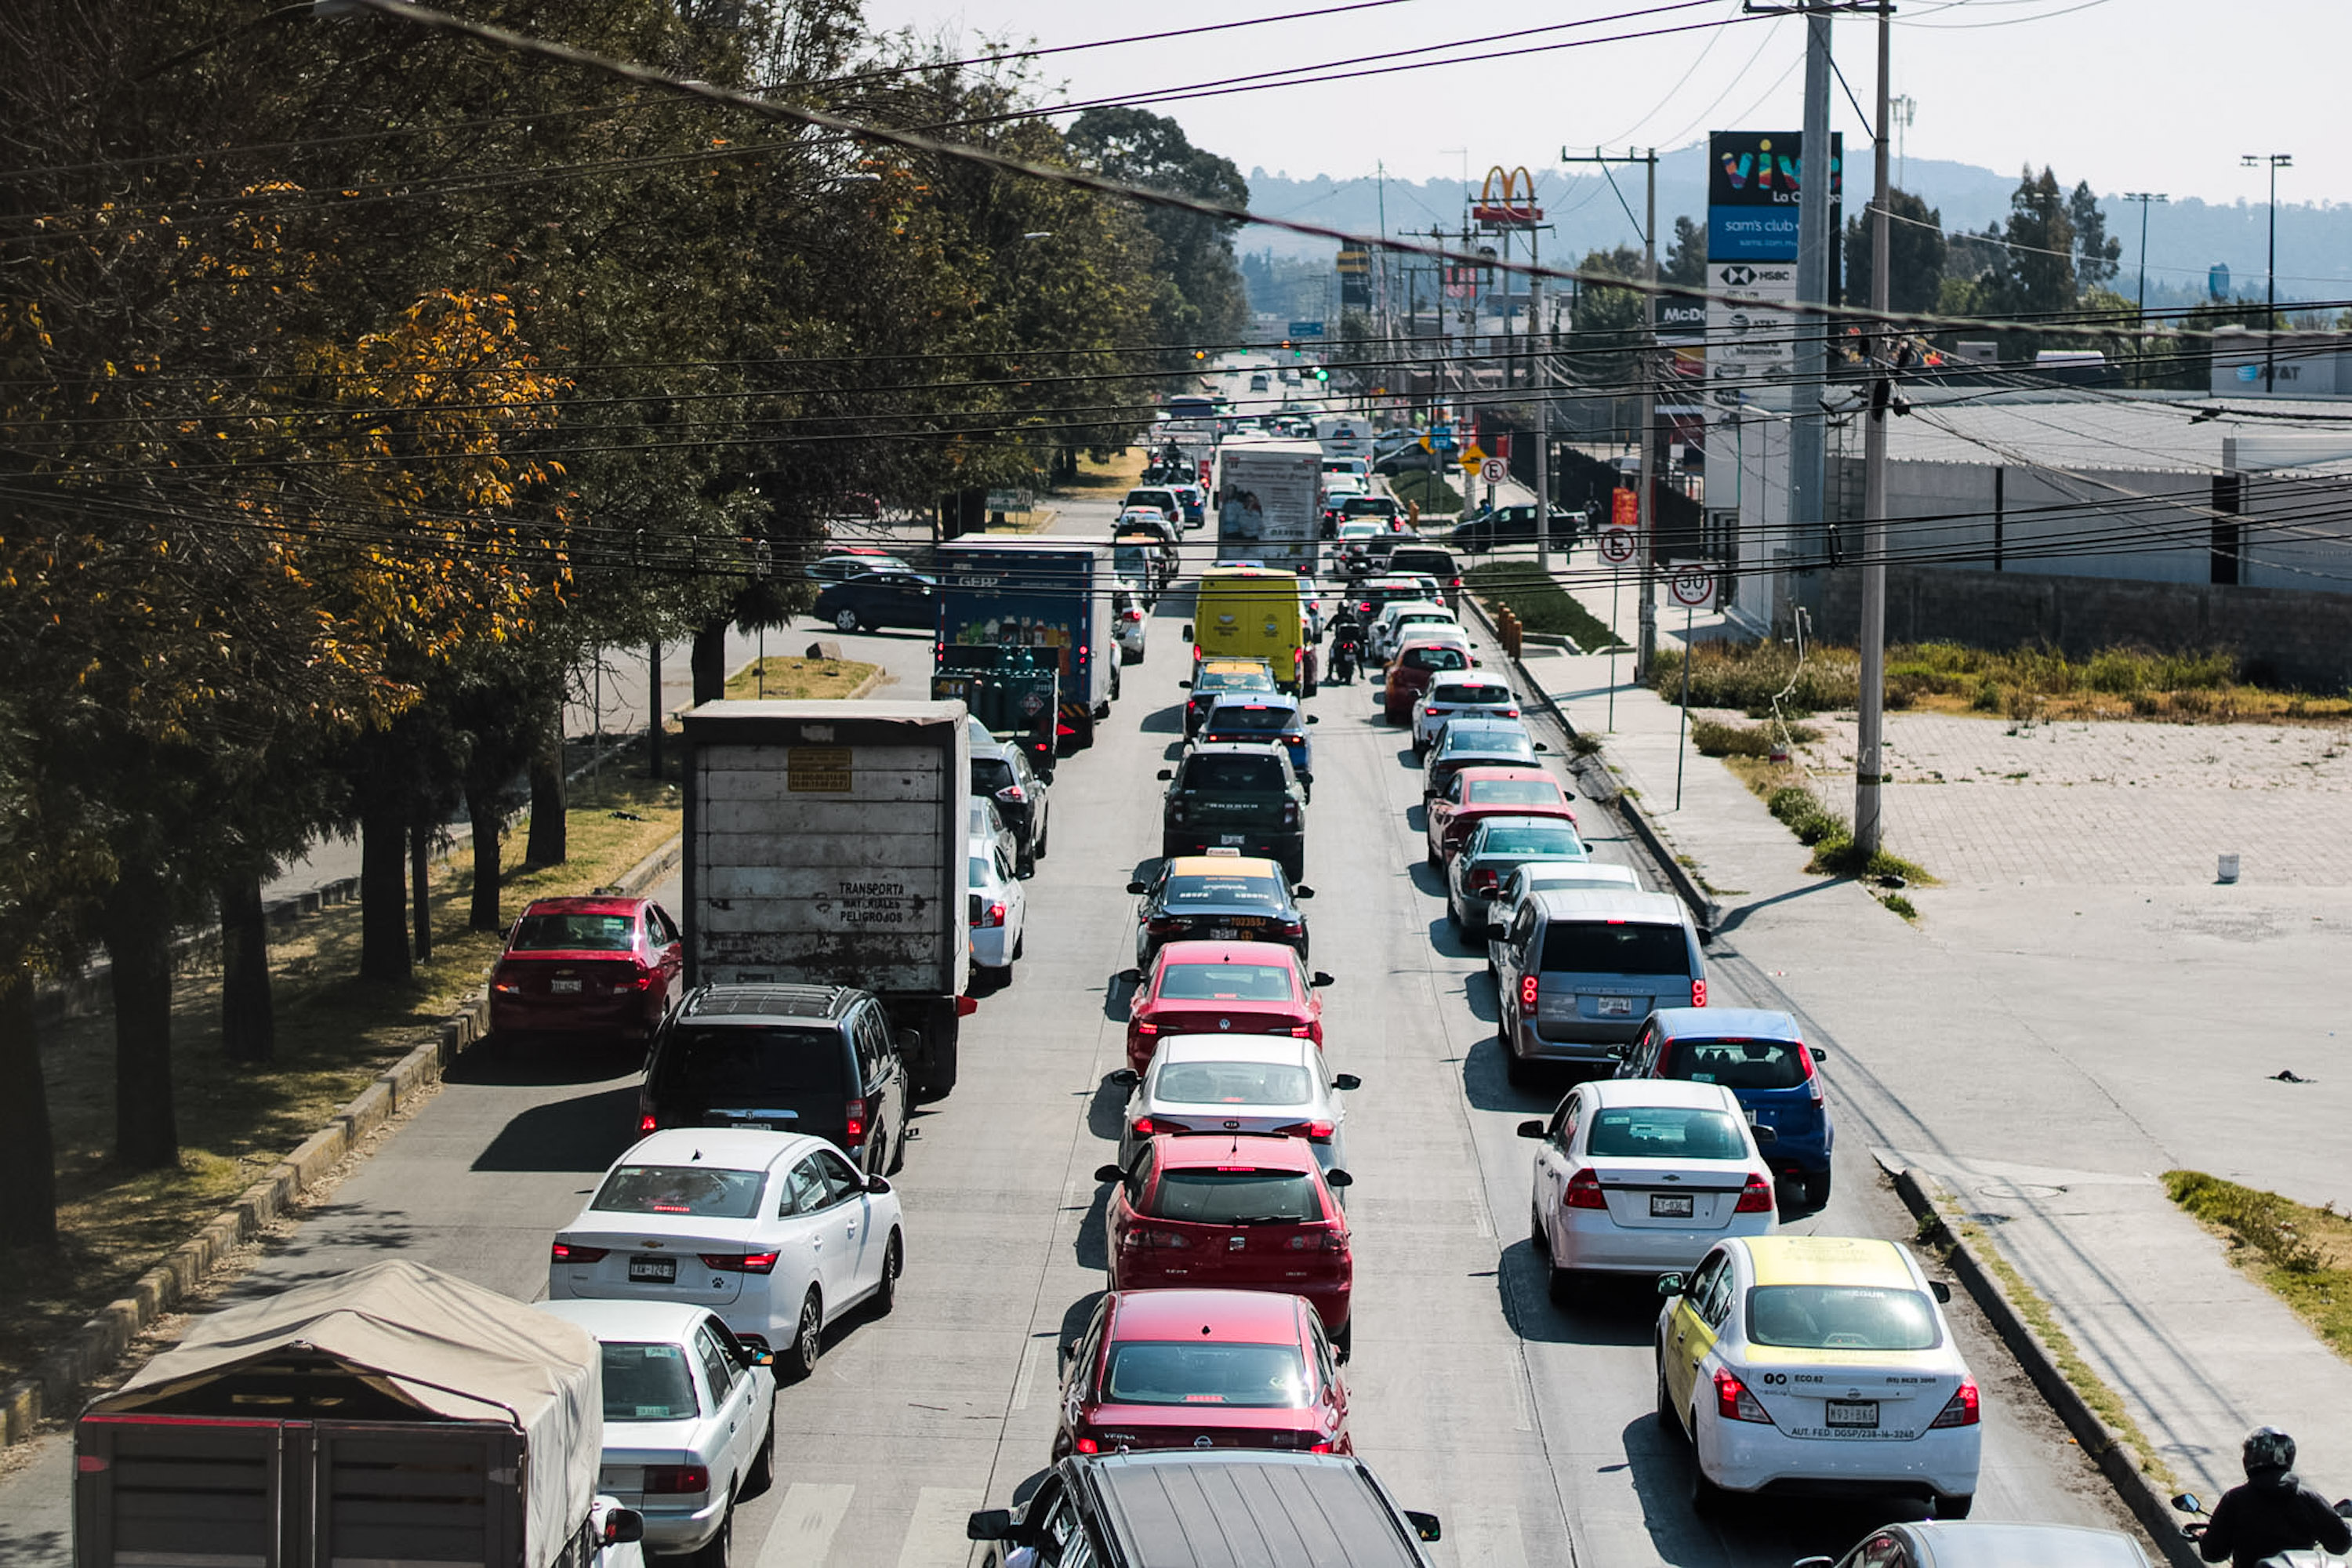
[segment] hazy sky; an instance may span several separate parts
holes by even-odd
[[[1740,20],[1740,0],[1381,0],[1370,7],[1188,37],[1058,54],[1036,62],[1041,79],[1068,102],[1125,97],[1302,66],[1374,69],[1406,60],[1332,63],[1408,49],[1411,61],[1487,54],[1674,27],[1695,30],[1332,81],[1148,105],[1181,121],[1195,143],[1293,177],[1370,174],[1377,159],[1408,178],[1480,173],[1496,162],[1543,166],[1570,146],[1684,145],[1712,129],[1795,129],[1801,119],[1802,20]],[[2241,153],[2292,153],[2296,165],[2279,176],[2282,202],[2352,197],[2352,149],[2344,144],[2344,63],[2352,54],[2352,13],[2336,0],[1916,0],[1897,8],[1893,89],[1916,100],[1906,153],[2011,170],[2029,161],[2105,193],[2148,189],[2221,202],[2264,199],[2266,173],[2239,166]],[[967,54],[986,38],[1054,47],[1309,9],[1329,0],[1193,0],[1183,5],[1104,5],[1098,0],[866,0],[871,22],[953,38]],[[1854,17],[1834,24],[1839,66],[1863,104],[1874,89],[1875,22]],[[1833,83],[1832,124],[1852,138],[1868,130]]]

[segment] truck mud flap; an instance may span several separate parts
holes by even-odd
[[[958,1075],[961,1014],[960,998],[886,998],[917,1100],[927,1101],[943,1098],[954,1089]]]
[[[1090,748],[1094,742],[1095,715],[1089,704],[1082,700],[1074,703],[1066,702],[1060,707],[1060,728],[1064,732],[1059,737],[1059,750],[1064,756]]]

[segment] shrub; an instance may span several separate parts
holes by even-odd
[[[1979,684],[1971,700],[1971,709],[1978,711],[2000,712],[2004,705],[2004,695],[2001,686],[1996,681],[1987,678]]]
[[[1617,641],[1607,626],[1548,576],[1528,563],[1496,563],[1472,568],[1463,579],[1470,590],[1491,604],[1508,606],[1528,631],[1568,637],[1587,651],[1605,650]]]
[[[1749,727],[1701,719],[1692,721],[1690,734],[1693,743],[1702,755],[1721,757],[1728,755],[1767,759],[1780,743],[1778,728],[1773,726]],[[1793,745],[1805,745],[1820,739],[1820,732],[1807,725],[1791,725],[1788,736]]]

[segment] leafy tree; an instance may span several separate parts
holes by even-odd
[[[1614,389],[1632,384],[1637,370],[1636,348],[1642,341],[1648,319],[1646,298],[1639,289],[1612,288],[1588,282],[1577,286],[1570,314],[1573,336],[1568,356],[1571,379]],[[1609,251],[1590,251],[1579,265],[1579,271],[1639,280],[1644,274],[1643,252],[1622,244]]]
[[[1661,281],[1694,288],[1705,286],[1706,277],[1707,236],[1704,224],[1685,216],[1675,217],[1674,237],[1660,271]]]
[[[2086,297],[2116,278],[2122,241],[2106,237],[2105,217],[2087,181],[2079,183],[2069,195],[2067,207],[2074,232],[2075,270],[2078,287]]]
[[[1084,163],[1130,183],[1238,207],[1247,205],[1247,183],[1232,161],[1194,147],[1175,121],[1139,109],[1116,106],[1087,109],[1074,121],[1066,136],[1073,155]],[[1159,245],[1160,262],[1174,291],[1154,310],[1160,342],[1172,344],[1191,341],[1230,341],[1240,336],[1247,323],[1247,299],[1233,253],[1234,225],[1186,212],[1154,207],[1141,209],[1136,216]]]
[[[1937,310],[1946,277],[1948,247],[1939,212],[1908,191],[1889,188],[1889,309],[1897,312],[1931,313]],[[1871,300],[1873,249],[1869,221],[1866,214],[1848,221],[1845,240],[1848,268],[1847,300],[1864,306]]]

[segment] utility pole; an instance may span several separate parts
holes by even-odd
[[[1548,577],[1549,573],[1549,356],[1544,354],[1536,335],[1540,321],[1541,281],[1539,260],[1539,232],[1533,226],[1529,227],[1530,251],[1529,313],[1527,340],[1535,357],[1530,359],[1528,382],[1535,405],[1535,522],[1538,570]],[[1532,184],[1528,195],[1532,205]]]
[[[1832,15],[1826,0],[1806,0],[1801,11],[1807,30],[1799,213],[1799,236],[1789,480],[1789,537],[1799,543],[1800,559],[1817,562],[1825,552],[1827,531],[1824,395],[1827,386],[1826,306],[1829,295],[1829,257],[1833,189],[1829,124]],[[1823,584],[1817,563],[1806,570],[1799,601],[1818,616]]]
[[[2243,166],[2259,167],[2267,163],[2269,172],[2269,240],[2266,269],[2267,284],[2267,300],[2265,328],[2265,394],[2273,394],[2275,389],[2275,366],[2276,300],[2275,278],[2276,184],[2277,170],[2292,165],[2292,154],[2273,153],[2266,155],[2250,154],[2241,157]]]
[[[2146,258],[2148,226],[2148,208],[2151,204],[2163,205],[2168,203],[2168,195],[2163,193],[2128,192],[2124,194],[2124,200],[2139,204],[2143,208],[2142,229],[2140,239],[2137,309],[2144,325],[2147,261]]]
[[[1874,369],[1864,440],[1865,479],[1859,637],[1860,662],[1853,841],[1864,863],[1882,847],[1882,809],[1885,592],[1885,420],[1893,395],[1894,335],[1874,321],[1872,333]],[[1883,314],[1889,309],[1890,233],[1888,160],[1890,122],[1891,4],[1884,4],[1878,12],[1874,196],[1871,210],[1871,310]]]

